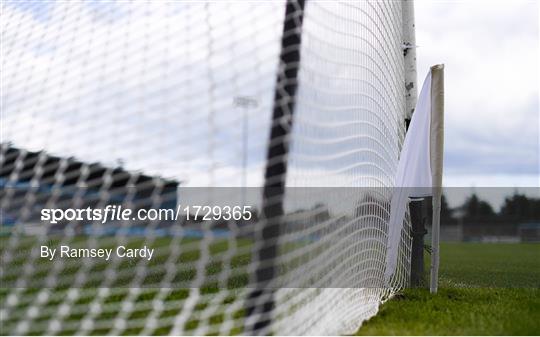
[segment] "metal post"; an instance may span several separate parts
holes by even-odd
[[[271,282],[275,277],[276,269],[275,262],[278,252],[277,241],[280,235],[283,212],[283,196],[284,196],[290,133],[293,125],[293,116],[297,86],[297,79],[300,61],[301,32],[304,13],[305,0],[287,0],[281,45],[280,60],[276,85],[270,138],[268,148],[263,195],[262,218],[262,228],[258,237],[261,241],[261,246],[257,253],[259,264],[255,274],[256,286],[247,303],[248,320],[252,315],[256,315],[256,322],[250,326],[246,326],[249,335],[268,334],[266,330],[271,322],[271,314],[274,307],[274,291]]]
[[[411,234],[412,238],[411,257],[411,268],[410,283],[412,287],[420,287],[425,285],[424,276],[424,236],[427,232],[425,225],[425,203],[423,199],[419,199],[415,200],[410,200],[409,206],[411,221]]]
[[[430,138],[431,140],[430,149],[433,189],[433,210],[432,233],[432,248],[431,271],[430,293],[436,293],[438,289],[439,250],[440,220],[442,186],[444,135],[444,64],[431,67],[432,78],[431,95],[431,131]]]
[[[405,71],[406,104],[406,112],[405,117],[407,124],[409,123],[415,108],[417,99],[417,80],[416,57],[415,25],[414,14],[414,0],[402,0],[402,17],[403,39],[403,47]]]
[[[403,47],[405,74],[405,86],[406,102],[405,123],[407,129],[410,123],[417,101],[417,82],[416,59],[415,25],[414,14],[414,0],[402,0],[402,17],[403,39]],[[427,232],[424,225],[424,215],[422,211],[425,202],[421,200],[410,201],[411,227],[412,244],[411,257],[411,269],[410,282],[412,287],[418,287],[424,285],[424,237]]]

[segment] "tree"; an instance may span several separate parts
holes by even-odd
[[[449,207],[447,200],[444,194],[442,194],[441,197],[441,225],[449,225],[454,224],[458,221],[454,218],[454,210]]]
[[[516,191],[512,196],[506,198],[500,212],[500,216],[506,220],[510,220],[522,222],[536,221],[540,221],[540,199],[530,198],[523,194],[520,194]]]
[[[464,219],[471,221],[479,222],[490,221],[495,217],[495,213],[492,207],[489,203],[485,201],[480,199],[474,192],[465,202],[462,207],[464,214]]]
[[[455,209],[450,208],[448,204],[447,199],[443,193],[441,196],[441,207],[440,216],[441,226],[449,225],[453,225],[457,224],[457,220],[454,216]],[[433,210],[431,197],[426,200],[426,206],[425,215],[427,218],[428,223],[432,223],[432,214]]]

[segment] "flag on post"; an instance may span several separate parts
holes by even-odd
[[[401,152],[396,174],[395,187],[392,195],[387,248],[385,277],[387,284],[396,269],[401,233],[408,203],[410,197],[433,196],[432,255],[431,278],[430,288],[433,293],[437,291],[439,248],[440,205],[442,181],[443,147],[444,83],[444,65],[434,65],[430,70],[425,80],[417,102]]]

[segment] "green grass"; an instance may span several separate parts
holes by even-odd
[[[499,287],[520,288],[525,287],[540,288],[540,244],[480,244],[469,243],[465,244],[443,244],[441,248],[441,270],[440,274],[443,285],[449,286],[476,287]]]
[[[170,255],[172,245],[177,244],[183,249],[175,261],[179,267],[172,280],[173,285],[163,300],[165,308],[157,318],[162,324],[153,333],[157,335],[169,334],[173,325],[172,319],[181,311],[190,291],[186,286],[191,284],[197,273],[196,266],[201,260],[200,241],[196,239],[182,239],[174,243],[172,238],[157,238],[151,243],[143,238],[127,238],[123,244],[129,248],[138,248],[146,244],[151,248],[156,248],[153,258],[147,265],[148,270],[141,285],[141,291],[135,300],[136,306],[126,319],[134,323],[128,329],[121,331],[121,335],[132,335],[142,333],[144,320],[152,309],[152,302],[160,290],[160,285],[164,272],[161,267]],[[251,241],[247,239],[236,239],[236,253],[228,257],[224,253],[229,252],[229,242],[225,239],[215,239],[207,246],[208,260],[204,266],[204,281],[199,288],[200,296],[183,328],[187,331],[195,329],[201,324],[213,324],[218,325],[226,318],[219,312],[201,321],[198,315],[208,308],[214,293],[220,290],[227,291],[227,296],[220,300],[224,304],[235,302],[237,292],[248,284],[247,268],[251,260]],[[95,322],[103,327],[95,327],[88,331],[88,335],[102,335],[110,333],[112,320],[117,317],[122,302],[128,295],[131,281],[135,275],[135,261],[125,259],[116,269],[118,274],[111,286],[111,292],[103,297],[103,311],[94,317]],[[56,287],[49,289],[50,295],[46,302],[40,307],[40,312],[32,321],[27,333],[31,335],[41,335],[46,331],[50,320],[55,317],[67,294],[67,288],[74,283],[76,273],[80,270],[83,264],[80,259],[64,259]],[[85,283],[80,286],[78,297],[72,305],[71,311],[64,319],[59,335],[72,335],[77,331],[80,321],[87,315],[91,304],[98,294],[97,287],[101,285],[105,276],[104,272],[109,262],[98,259],[87,274]],[[13,331],[22,317],[27,317],[27,311],[31,304],[35,302],[40,291],[44,286],[44,279],[54,264],[46,259],[37,259],[33,264],[35,269],[29,280],[30,286],[24,289],[19,296],[20,302],[10,310],[12,319],[2,322],[0,329],[0,335],[6,335]],[[3,306],[32,250],[38,247],[34,237],[22,237],[16,246],[14,259],[4,266],[6,271],[0,277],[0,307]],[[242,325],[245,314],[241,307],[232,312],[234,322],[227,334],[238,335],[243,331]],[[228,263],[235,272],[218,284],[215,278],[222,272],[224,263]],[[114,238],[105,237],[97,240],[96,245],[100,248],[110,248],[118,245]],[[71,247],[87,247],[89,238],[81,236],[72,238],[68,244]],[[0,254],[8,247],[9,237],[0,237]],[[44,244],[56,247],[61,243],[57,237],[49,240]]]
[[[426,289],[408,289],[383,305],[378,314],[362,326],[356,335],[540,335],[540,244],[473,244],[460,243],[441,245],[440,286],[439,292],[434,296]]]
[[[383,304],[378,314],[362,326],[357,335],[540,335],[540,244],[442,244],[441,249],[440,292],[432,296],[427,289],[409,289]],[[66,325],[59,333],[68,335],[74,332],[73,327],[84,317],[97,293],[90,280],[74,304],[75,310],[65,319]],[[194,263],[200,260],[199,243],[195,240],[181,240],[183,251],[177,261],[187,267],[178,271],[177,280],[191,280],[194,276]],[[66,295],[65,289],[56,289],[33,322],[30,332],[36,334],[45,330],[48,321],[56,312]],[[150,304],[159,291],[152,287],[160,277],[160,273],[148,277],[148,288],[143,289],[136,299],[137,307],[127,318],[136,321],[144,318],[152,308]],[[127,286],[114,290],[103,299],[106,309],[94,318],[98,323],[109,322],[116,317],[119,303],[127,296]],[[177,315],[189,293],[189,289],[174,289],[163,299],[166,306],[158,318],[165,321]],[[212,258],[206,266],[205,274],[209,277],[222,271],[222,253],[228,250],[228,243],[224,240],[217,240],[208,247]],[[196,314],[208,308],[210,297],[206,296],[196,303],[193,316],[186,321],[184,330],[194,329],[201,324],[218,324],[225,319],[219,312],[202,322]],[[25,316],[29,305],[36,299],[39,289],[27,288],[23,293],[14,313],[15,317]],[[17,275],[21,264],[27,258],[28,249],[36,243],[32,239],[20,243],[18,256],[12,263],[13,270],[3,276]],[[242,240],[237,243],[245,252],[233,255],[231,263],[240,269],[250,264],[249,240]],[[230,278],[230,294],[222,299],[224,305],[235,301],[235,290],[244,286],[247,282],[245,275],[241,274]],[[168,250],[162,248],[171,246],[170,238],[160,238],[153,243],[152,247],[162,247],[161,254],[157,254],[149,266],[160,266],[168,256]],[[66,264],[62,278],[72,283],[71,275],[81,267],[79,263]],[[234,335],[242,332],[241,323],[245,314],[241,309],[233,313],[240,325],[233,326],[228,334]],[[98,282],[102,281],[103,266],[97,263],[90,272]],[[153,333],[158,334],[169,334],[172,326],[164,323]],[[211,295],[218,288],[210,284],[201,288],[201,293]],[[126,246],[137,247],[146,242],[141,239],[129,239]],[[142,329],[140,323],[122,334],[138,334]],[[5,323],[3,334],[13,330],[16,320]],[[97,327],[88,334],[106,334],[110,329]],[[35,265],[46,273],[50,266],[43,260]],[[9,289],[1,289],[0,294],[0,304],[6,297]],[[0,252],[4,249],[7,238],[0,238]],[[128,262],[119,266],[119,270],[133,268]],[[84,238],[75,238],[72,244],[84,244]],[[113,244],[108,241],[100,241],[100,245],[107,246]],[[57,242],[52,241],[48,243],[54,246]]]

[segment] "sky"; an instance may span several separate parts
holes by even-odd
[[[279,42],[279,27],[283,8],[275,3],[251,3],[245,6],[213,5],[208,10],[192,4],[154,5],[148,6],[110,2],[77,2],[72,4],[45,2],[13,2],[3,6],[4,43],[2,54],[7,66],[3,70],[3,131],[31,149],[50,147],[61,153],[70,153],[89,161],[98,160],[113,163],[120,158],[128,167],[171,177],[190,177],[195,184],[225,177],[238,180],[238,164],[242,159],[242,113],[250,115],[248,165],[254,164],[254,175],[246,179],[256,184],[260,182],[273,94],[273,85]],[[445,63],[446,93],[444,186],[464,187],[540,187],[539,78],[539,1],[500,0],[440,1],[417,0],[415,4],[418,82],[419,88],[431,64]],[[337,17],[320,12],[321,20],[310,28],[315,36],[328,22],[351,33],[355,26],[374,31],[382,27],[369,27],[370,18],[363,18],[364,26],[330,21]],[[233,106],[231,97],[238,93],[259,98],[259,108],[245,111]],[[324,45],[320,57],[344,57]],[[341,76],[350,71],[336,66],[327,70]],[[200,172],[212,172],[201,180],[193,179]],[[328,43],[339,43],[327,30]],[[327,153],[328,163],[336,160],[332,153]],[[393,163],[397,156],[396,149],[391,149]],[[175,150],[165,154],[155,148]],[[363,36],[360,30],[350,36]],[[351,141],[343,146],[356,146]],[[211,111],[223,112],[214,116]],[[200,135],[215,134],[210,138]]]
[[[500,0],[488,1],[431,1],[417,0],[415,6],[418,82],[422,82],[431,64],[445,63],[445,147],[444,180],[446,186],[476,187],[495,186],[511,187],[524,186],[540,186],[539,85],[539,1]]]

